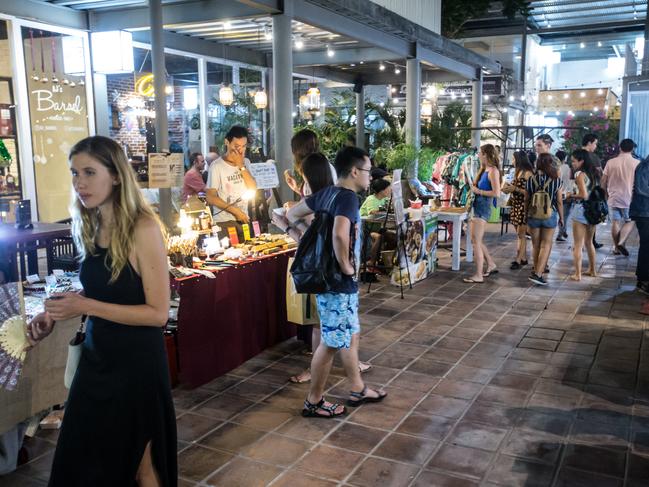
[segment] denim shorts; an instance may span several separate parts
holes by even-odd
[[[488,221],[491,215],[492,210],[493,206],[493,198],[480,195],[476,195],[473,204],[473,217],[478,218]]]
[[[352,335],[360,332],[360,328],[358,314],[358,293],[349,294],[339,293],[327,293],[316,295],[317,306],[320,319],[321,337],[322,342],[328,347],[337,349],[344,348],[350,348]]]
[[[629,214],[629,208],[625,208],[611,207],[610,210],[610,216],[612,220],[627,222],[631,221]]]
[[[550,229],[552,228],[556,228],[558,223],[558,215],[557,211],[553,211],[552,215],[547,219],[540,219],[528,217],[527,223],[528,227],[533,229],[536,228],[546,228]]]
[[[575,221],[576,221],[584,225],[590,225],[590,223],[585,218],[583,205],[581,202],[577,202],[579,203],[576,203],[573,210],[571,214],[574,222]]]

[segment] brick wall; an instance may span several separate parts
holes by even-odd
[[[137,117],[129,113],[130,111],[125,105],[126,100],[130,97],[135,97],[134,90],[134,74],[126,74],[122,75],[111,75],[107,76],[107,85],[108,99],[111,106],[111,112],[117,109],[121,128],[115,130],[111,119],[110,128],[110,136],[119,142],[128,144],[133,154],[142,154],[146,153],[146,137],[144,131],[140,129]],[[118,100],[114,99],[119,96]]]
[[[110,136],[119,142],[128,144],[133,154],[144,154],[146,150],[146,137],[143,125],[140,131],[138,117],[133,115],[126,105],[127,100],[134,97],[141,101],[145,99],[141,97],[137,97],[134,92],[134,86],[135,82],[133,73],[122,75],[107,75],[107,82],[108,100],[118,111],[121,128],[115,130],[110,123]],[[172,106],[168,113],[169,143],[177,143],[187,150],[188,136],[188,128],[183,107],[183,88],[175,86]],[[114,100],[119,95],[118,101]]]

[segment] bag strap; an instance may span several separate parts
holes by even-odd
[[[322,208],[329,213],[331,213],[332,207],[337,197],[342,191],[342,190],[338,188],[338,190],[334,192],[333,193],[330,197],[329,201],[328,201],[326,206]]]

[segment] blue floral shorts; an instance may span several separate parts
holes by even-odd
[[[358,293],[349,294],[337,293],[327,293],[316,295],[317,306],[320,319],[321,335],[322,342],[328,347],[337,349],[344,348],[350,348],[352,335],[360,332],[360,328],[358,316]]]

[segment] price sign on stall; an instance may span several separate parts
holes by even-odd
[[[279,186],[279,179],[277,169],[274,161],[268,161],[263,163],[253,163],[248,166],[251,174],[255,179],[258,189],[271,189]]]
[[[183,154],[179,153],[149,153],[148,159],[149,188],[165,188],[182,187],[184,175],[184,161]]]

